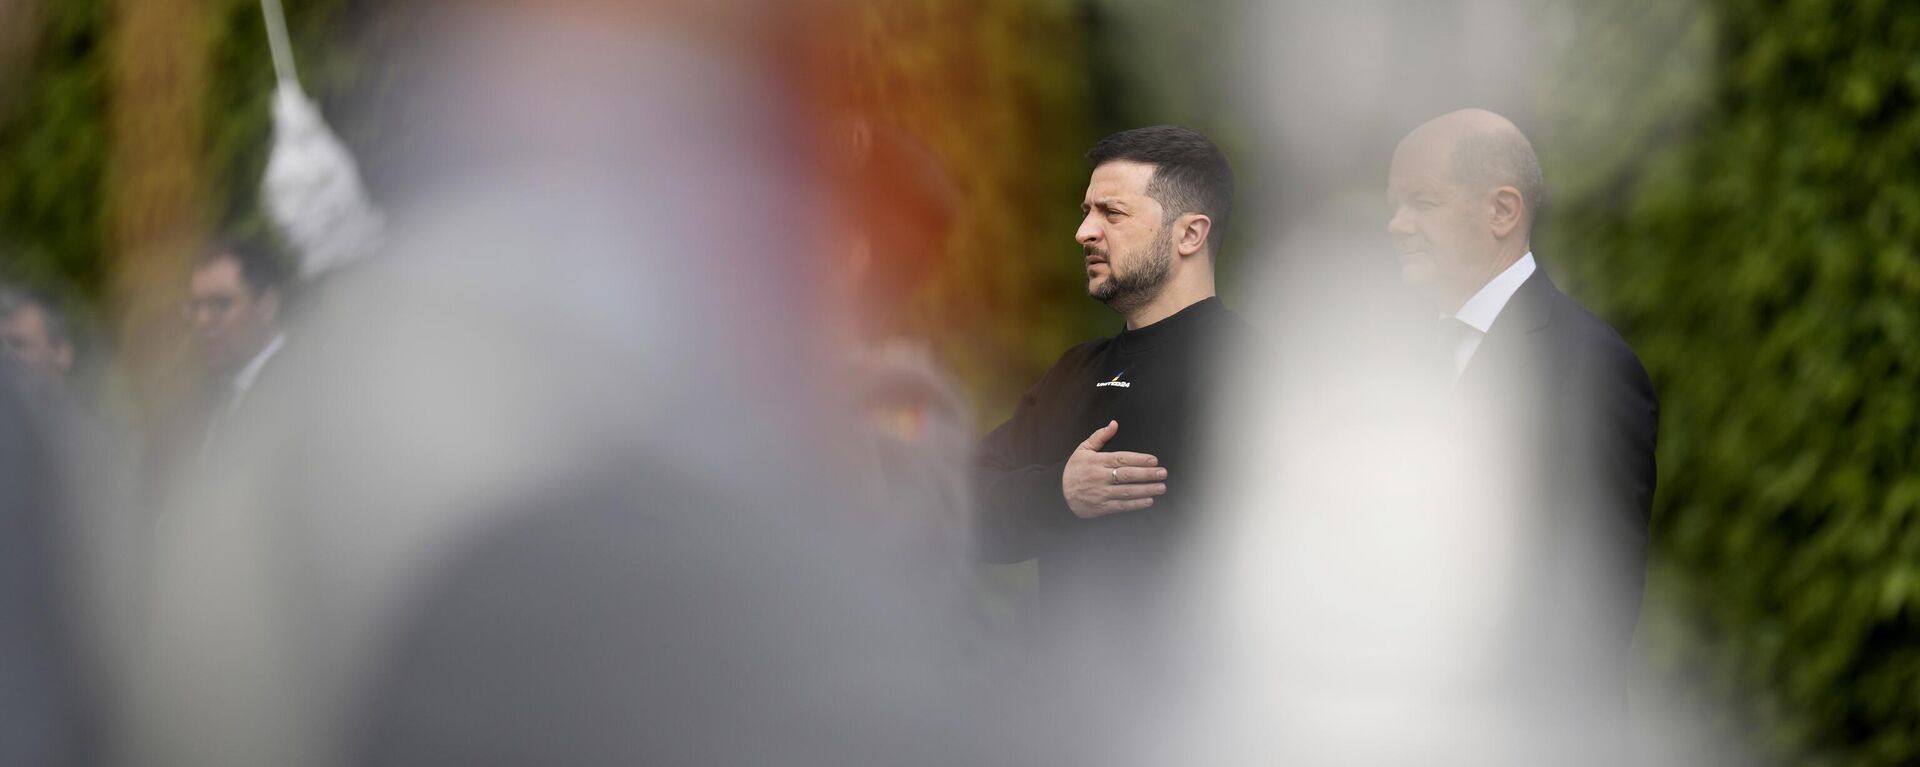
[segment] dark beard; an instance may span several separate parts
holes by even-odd
[[[1110,275],[1108,280],[1089,291],[1089,296],[1103,303],[1117,313],[1125,315],[1157,298],[1169,280],[1173,259],[1170,225],[1163,227],[1137,264],[1125,272],[1121,271],[1109,256]]]

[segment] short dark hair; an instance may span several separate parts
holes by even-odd
[[[1175,125],[1160,125],[1122,131],[1108,136],[1094,145],[1085,155],[1095,168],[1110,162],[1125,161],[1153,165],[1155,170],[1146,192],[1162,205],[1169,225],[1175,216],[1199,212],[1212,220],[1209,241],[1213,254],[1218,255],[1233,206],[1234,177],[1226,157],[1214,143],[1198,131]]]
[[[6,319],[27,308],[38,308],[49,342],[72,345],[71,330],[60,302],[50,294],[29,288],[0,284],[0,319]]]
[[[283,260],[262,243],[252,239],[236,237],[221,237],[213,240],[202,252],[198,265],[205,266],[230,258],[237,264],[242,279],[257,296],[271,289],[284,297],[291,279],[291,271]]]

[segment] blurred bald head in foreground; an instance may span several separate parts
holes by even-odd
[[[1401,141],[1394,155],[1389,182],[1389,200],[1395,211],[1388,227],[1401,258],[1402,279],[1429,296],[1444,311],[1454,311],[1486,283],[1529,253],[1531,231],[1546,194],[1540,164],[1529,141],[1509,119],[1483,109],[1466,109],[1445,114],[1419,126]]]

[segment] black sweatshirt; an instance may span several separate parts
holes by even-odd
[[[1208,420],[1203,410],[1216,388],[1211,373],[1220,357],[1252,339],[1250,327],[1216,298],[1204,299],[1157,323],[1072,347],[1020,401],[1012,418],[985,437],[974,466],[980,556],[995,563],[1039,559],[1042,606],[1047,612],[1101,610],[1104,605],[1137,603],[1154,585],[1183,525],[1195,514],[1203,426]],[[1102,450],[1153,454],[1168,471],[1167,492],[1148,509],[1117,513],[1092,520],[1076,518],[1066,503],[1061,482],[1067,459],[1074,448],[1109,421],[1118,421],[1118,432]]]

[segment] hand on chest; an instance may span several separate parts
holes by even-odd
[[[1192,420],[1189,414],[1194,373],[1185,366],[1170,366],[1162,359],[1115,364],[1097,365],[1088,371],[1082,382],[1086,406],[1078,421],[1094,429],[1110,420],[1119,422],[1120,429],[1109,449],[1153,451],[1164,450],[1184,440],[1184,429]]]

